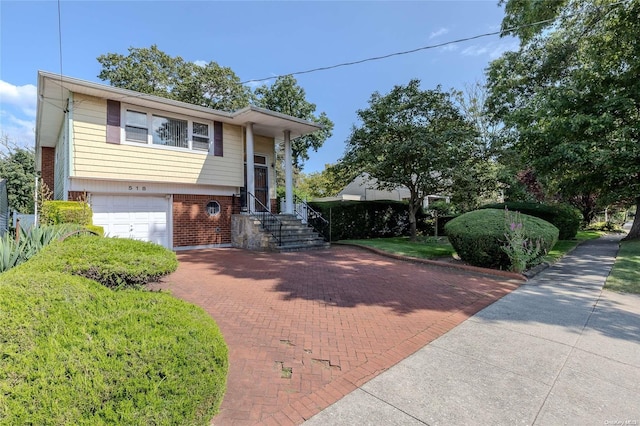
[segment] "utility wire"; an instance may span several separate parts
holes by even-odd
[[[247,80],[239,84],[246,85],[244,84],[253,83],[271,80],[290,75],[299,75],[317,72],[369,62],[386,59],[392,57],[405,55],[421,51],[433,49],[486,37],[502,34],[529,27],[550,23],[558,18],[552,18],[518,26],[506,29],[453,40],[437,44],[425,46],[409,50],[397,52],[379,56],[327,66],[300,71],[274,76]],[[623,0],[609,5],[611,7],[627,3],[627,0]],[[565,18],[576,16],[578,13],[565,16]]]

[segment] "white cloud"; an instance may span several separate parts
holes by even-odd
[[[488,49],[487,46],[472,45],[463,49],[461,53],[466,56],[480,56],[486,53],[487,53]]]
[[[443,27],[435,31],[430,34],[429,39],[432,39],[448,33],[449,31],[449,29]]]
[[[0,104],[4,107],[7,105],[11,105],[19,108],[23,114],[34,118],[36,114],[37,96],[37,89],[35,85],[28,84],[21,86],[16,86],[2,80],[0,80]]]
[[[448,44],[437,49],[444,51],[455,51],[459,49],[459,46],[455,44]]]
[[[518,49],[518,41],[499,41],[497,42],[490,42],[483,45],[477,45],[477,44],[469,46],[462,50],[461,53],[466,56],[482,56],[486,55],[491,59],[495,59],[502,55],[504,52]]]
[[[16,145],[28,148],[33,148],[35,143],[35,120],[23,119],[3,109],[4,110],[0,110],[0,136],[4,137],[6,136]]]
[[[195,63],[194,64],[201,67],[205,67],[206,66],[208,62],[207,62],[203,60],[197,60],[193,62]]]

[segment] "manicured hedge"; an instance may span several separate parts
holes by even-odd
[[[95,425],[118,424],[137,425],[160,424],[209,424],[224,396],[228,366],[227,348],[216,324],[202,309],[161,292],[152,292],[129,288],[115,291],[87,278],[56,270],[55,265],[71,264],[71,259],[100,255],[95,241],[109,241],[98,236],[68,240],[50,245],[29,261],[0,275],[0,423],[5,424],[88,424]],[[149,253],[143,243],[112,239],[121,249],[108,245],[105,265],[108,270],[120,252],[124,265],[147,272],[151,257],[143,254],[137,267],[131,261],[135,252]],[[95,260],[82,262],[100,271],[103,262]]]
[[[472,265],[491,268],[508,269],[511,265],[510,260],[502,248],[505,243],[505,232],[507,232],[507,224],[505,218],[505,211],[496,209],[484,209],[466,213],[452,220],[445,226],[449,240],[461,258]],[[558,240],[558,229],[551,224],[539,218],[522,214],[521,218],[527,237],[533,241],[541,240],[543,250],[539,257],[544,256]]]
[[[40,219],[41,223],[48,224],[73,223],[81,225],[87,225],[92,224],[92,211],[90,207],[87,203],[76,201],[51,200],[51,201],[44,201],[40,215]]]
[[[403,236],[409,234],[410,230],[408,218],[408,205],[402,202],[390,201],[336,201],[334,202],[313,202],[309,203],[312,208],[321,213],[323,217],[327,219],[331,218],[331,239],[335,241],[345,239],[360,239]],[[321,231],[327,239],[329,232],[328,225],[319,221],[312,221],[312,225]],[[424,229],[424,213],[420,210],[417,215],[418,230]]]
[[[178,265],[175,253],[163,247],[153,243],[121,238],[101,238],[93,236],[72,237],[61,243],[54,243],[49,249],[46,263],[40,260],[42,267],[48,270],[62,271],[92,279],[108,287],[137,286],[152,282],[169,273],[175,271]]]
[[[517,211],[524,214],[540,218],[552,224],[559,229],[559,240],[567,240],[575,238],[582,222],[582,215],[579,210],[569,205],[560,203],[556,204],[546,204],[527,202],[508,202],[504,203],[499,203],[484,205],[479,209],[499,209],[503,210],[506,208],[512,211]]]
[[[104,228],[92,224],[93,213],[91,208],[86,202],[76,201],[48,200],[44,202],[40,214],[40,224],[53,225],[67,223],[71,223],[80,225],[99,235],[104,235]]]

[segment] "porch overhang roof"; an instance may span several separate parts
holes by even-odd
[[[293,139],[322,129],[321,125],[301,119],[254,106],[249,106],[231,113],[147,94],[47,72],[38,71],[38,90],[36,132],[36,150],[40,147],[52,147],[56,145],[67,107],[66,103],[70,93],[78,93],[105,99],[109,99],[143,107],[159,109],[169,112],[241,126],[253,123],[254,134],[272,137],[279,140],[283,139],[285,130],[291,131],[290,138]]]

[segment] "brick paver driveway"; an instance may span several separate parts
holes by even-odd
[[[202,306],[217,322],[229,347],[230,367],[227,390],[220,412],[213,420],[214,425],[265,424],[299,424],[444,333],[517,287],[517,282],[443,268],[415,264],[387,258],[355,248],[335,246],[329,250],[288,254],[256,253],[233,249],[216,249],[179,252],[179,269],[156,286],[170,290],[175,296]]]

